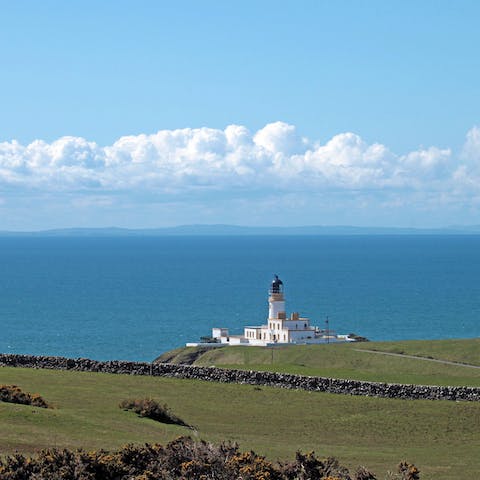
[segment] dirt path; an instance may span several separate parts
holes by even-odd
[[[408,358],[433,362],[444,364],[464,367],[471,368],[480,369],[480,366],[476,365],[462,363],[444,360],[435,359],[412,355],[395,353],[363,349],[355,349],[355,351],[362,352],[393,356],[405,358]]]

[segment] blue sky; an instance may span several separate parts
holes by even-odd
[[[0,229],[24,230],[76,226],[150,227],[191,223],[227,223],[249,225],[336,225],[434,226],[480,223],[480,28],[480,3],[476,1],[230,1],[80,1],[46,1],[0,1],[0,59],[3,68],[0,77]]]

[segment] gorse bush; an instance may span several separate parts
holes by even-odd
[[[250,480],[376,480],[375,476],[362,467],[352,475],[333,458],[321,460],[316,457],[313,452],[305,454],[298,452],[293,462],[282,464],[275,464],[252,452],[240,452],[237,445],[227,442],[216,445],[205,441],[195,442],[189,437],[181,437],[165,446],[146,444],[142,446],[128,445],[116,452],[97,451],[92,452],[50,449],[28,458],[18,454],[7,457],[0,461],[0,480],[196,480],[229,480],[233,479]],[[399,467],[400,476],[408,472],[406,476],[396,477],[405,480],[418,479],[418,471],[414,466],[404,462]],[[408,476],[415,470],[415,477]]]
[[[125,410],[132,410],[140,416],[152,419],[162,423],[173,424],[193,428],[181,419],[171,412],[170,408],[166,404],[162,405],[153,399],[149,398],[145,398],[143,399],[135,399],[123,400],[119,405],[119,407]]]
[[[49,408],[48,404],[38,393],[32,394],[27,392],[23,392],[18,386],[14,385],[0,385],[0,401],[19,404],[28,405],[44,408]]]
[[[414,465],[404,461],[399,464],[398,468],[398,472],[400,475],[401,480],[419,480],[420,477],[418,468]]]

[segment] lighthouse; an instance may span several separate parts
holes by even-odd
[[[279,279],[278,275],[274,275],[274,278],[271,284],[268,301],[269,305],[269,320],[286,319],[285,302],[283,288],[283,282]]]
[[[245,326],[243,335],[230,335],[227,328],[212,328],[212,342],[207,345],[214,347],[225,345],[243,345],[258,346],[298,344],[309,344],[354,341],[347,335],[336,335],[331,331],[322,331],[317,327],[310,325],[310,319],[302,316],[297,312],[293,312],[287,317],[285,305],[284,282],[275,274],[268,291],[268,316],[267,323],[263,325]],[[202,345],[190,343],[186,346]]]
[[[293,312],[289,318],[287,318],[285,305],[284,286],[278,275],[274,275],[269,292],[268,301],[269,307],[268,322],[266,326],[260,327],[260,330],[254,338],[259,338],[263,340],[267,343],[293,343],[300,340],[313,339],[317,328],[310,326],[310,322],[308,318],[300,317],[298,312]],[[249,337],[254,336],[249,331]]]

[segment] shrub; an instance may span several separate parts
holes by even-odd
[[[49,408],[48,404],[38,393],[32,394],[27,392],[23,392],[18,386],[14,385],[0,385],[0,401],[19,404],[28,405],[44,408]]]
[[[374,476],[363,468],[359,469],[354,477],[350,477],[346,468],[339,465],[336,459],[319,460],[313,453],[305,454],[298,453],[294,462],[287,464],[274,464],[251,451],[242,453],[236,444],[225,442],[218,445],[203,441],[197,442],[189,437],[181,437],[163,446],[158,444],[141,446],[127,445],[117,452],[109,453],[103,450],[91,452],[54,449],[44,450],[30,458],[17,454],[0,459],[0,480],[172,480],[176,479],[187,480],[229,480],[233,479],[256,480],[374,480]],[[418,478],[418,469],[404,461],[400,466],[400,470],[415,472],[416,477],[400,477],[407,480]]]
[[[419,475],[420,472],[416,466],[405,461],[404,461],[399,464],[398,468],[398,472],[401,476],[401,480],[419,480],[420,476]]]
[[[355,480],[377,480],[375,475],[371,472],[366,469],[366,468],[362,466],[357,469],[357,470],[355,474]]]
[[[119,405],[119,407],[125,410],[132,410],[140,416],[152,419],[162,423],[173,424],[193,428],[181,419],[171,412],[170,408],[165,403],[163,406],[153,399],[149,398],[145,398],[143,399],[133,399],[123,400]]]
[[[338,461],[334,457],[329,457],[323,460],[317,458],[313,452],[305,453],[297,452],[296,457],[294,462],[284,465],[283,470],[284,478],[291,480],[351,480],[348,469],[340,465]]]

